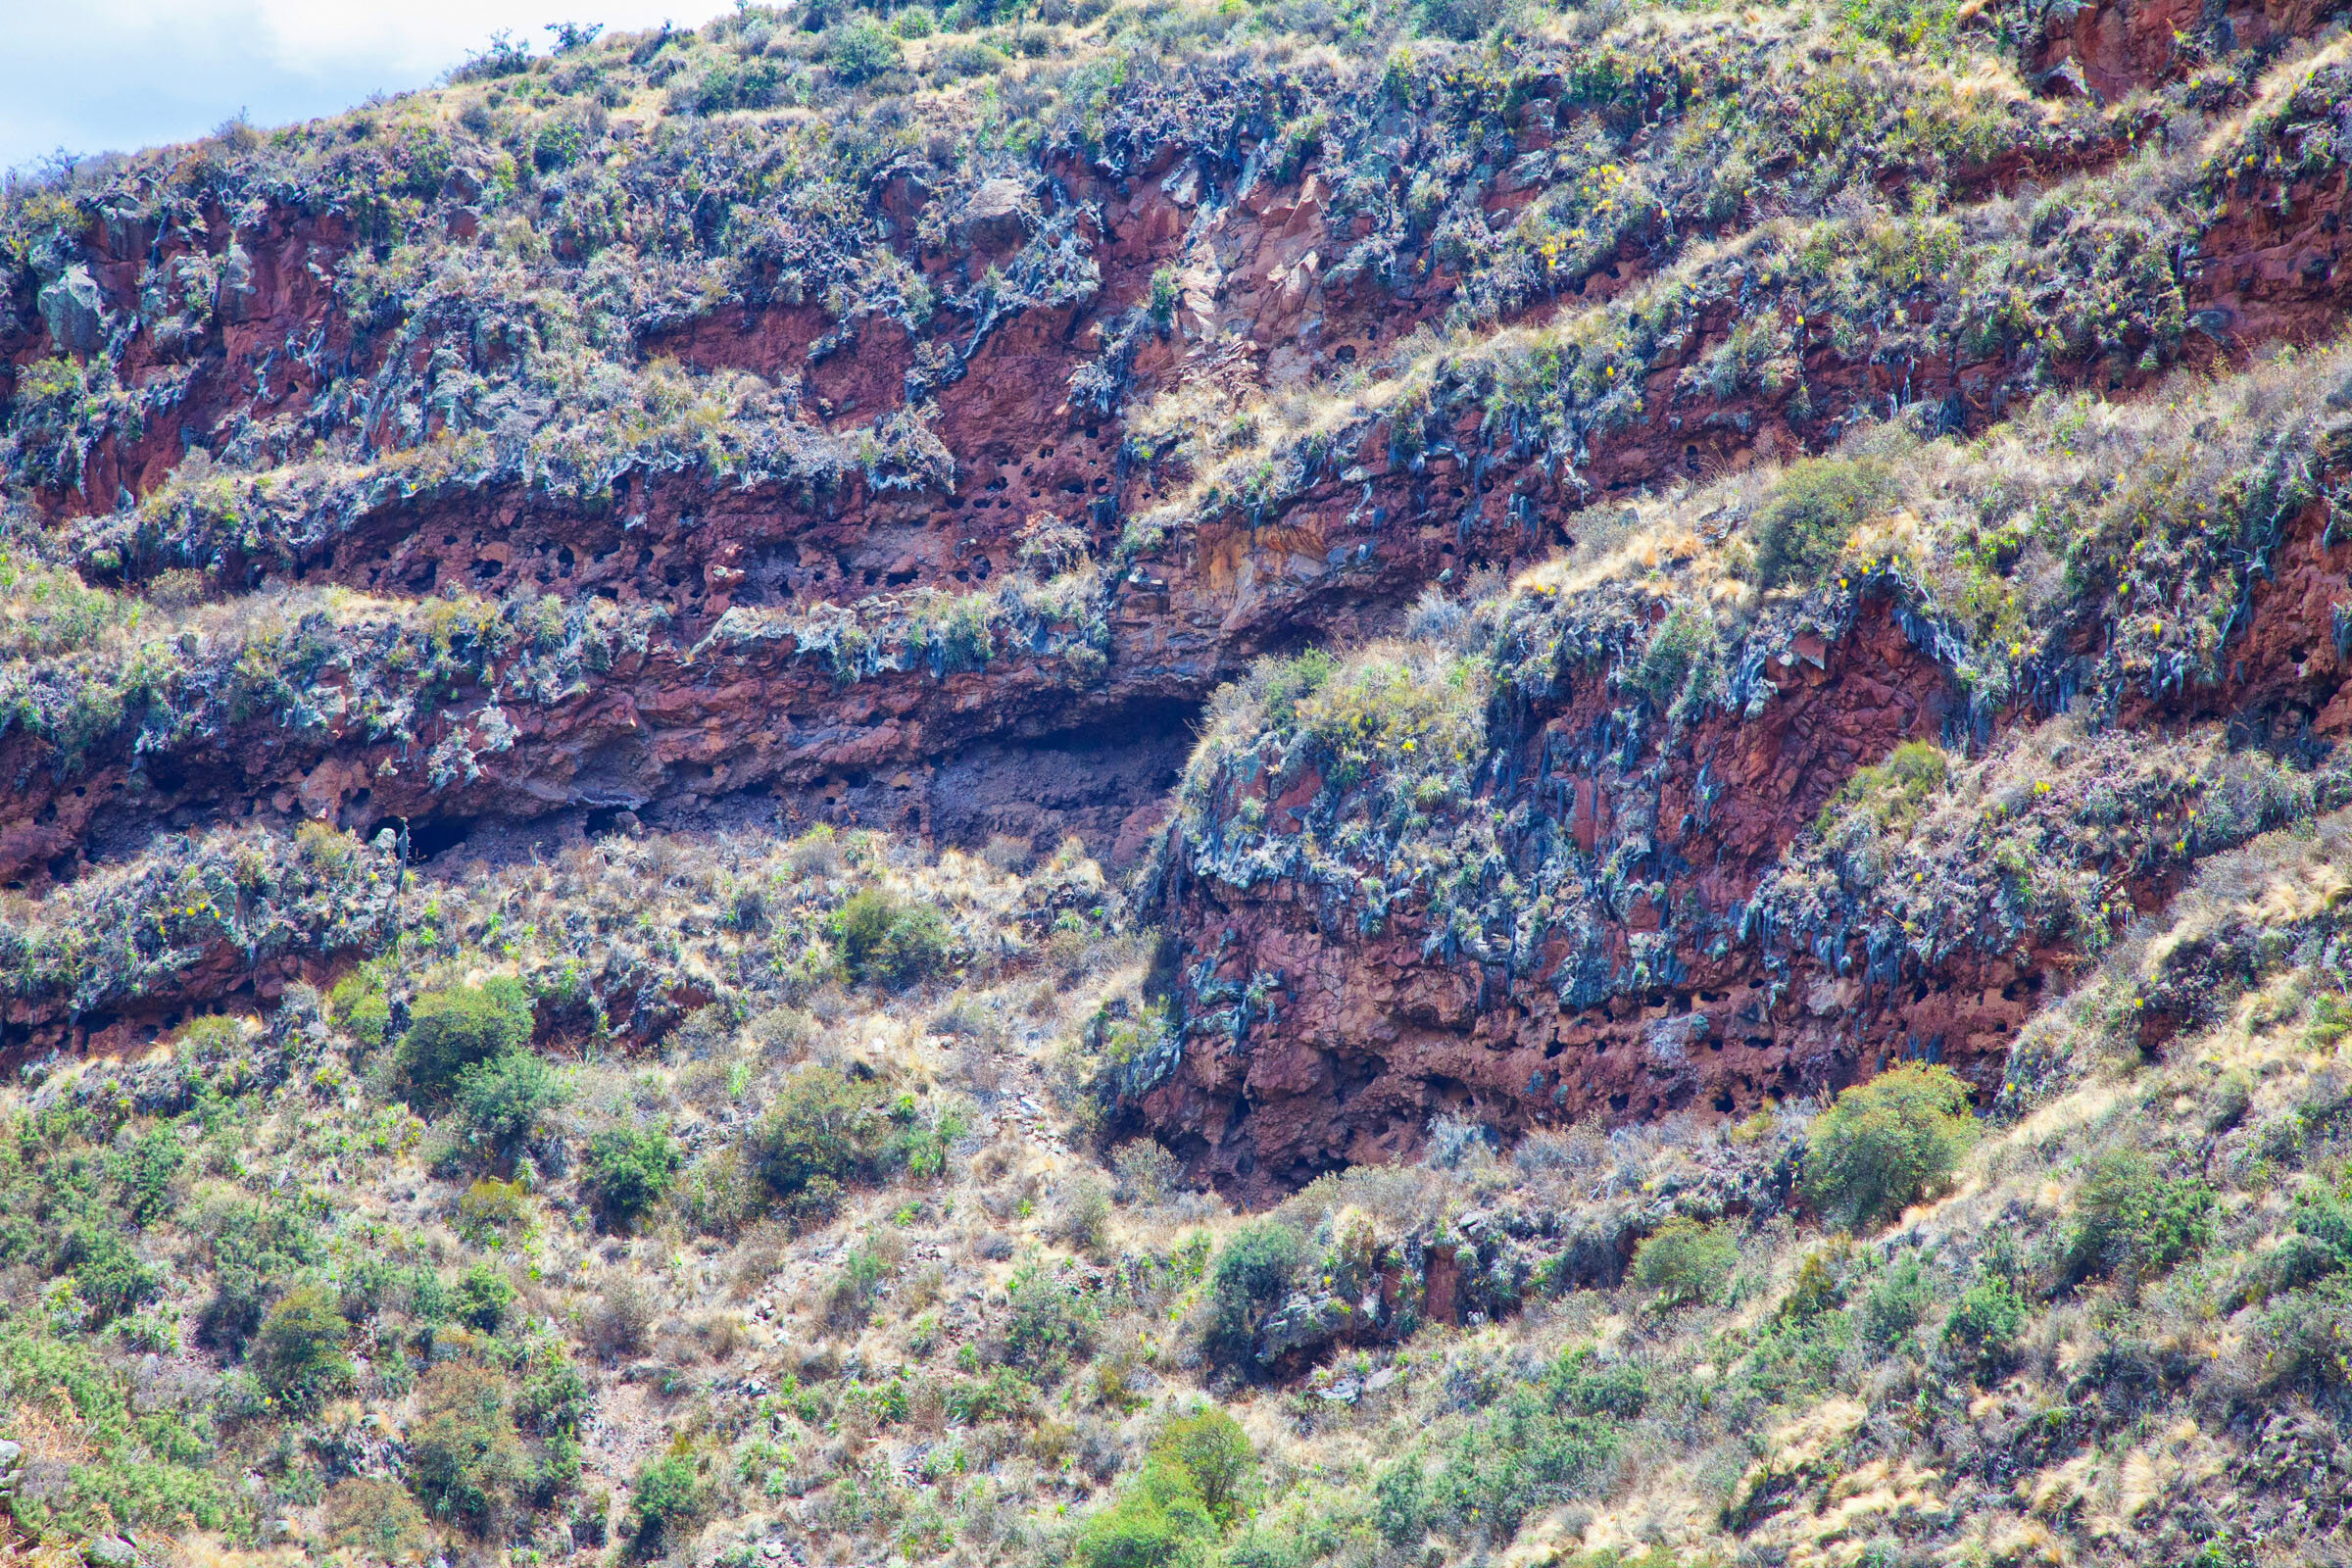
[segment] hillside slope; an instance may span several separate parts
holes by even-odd
[[[1085,1568],[2342,1561],[2352,1489],[2352,978],[2347,978],[2352,482],[2352,43],[2329,2],[1766,6],[961,3],[948,9],[747,6],[706,28],[496,46],[437,86],[318,121],[10,176],[0,230],[0,1551],[37,1563],[1065,1563]]]

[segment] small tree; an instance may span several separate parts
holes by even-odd
[[[894,987],[907,986],[937,970],[947,957],[952,936],[943,914],[927,905],[902,905],[881,889],[867,888],[848,900],[832,918],[834,933],[845,964],[854,978]]]
[[[1204,1404],[1185,1414],[1171,1416],[1151,1444],[1147,1464],[1181,1475],[1183,1483],[1199,1498],[1220,1529],[1229,1528],[1243,1516],[1256,1495],[1257,1462],[1252,1446],[1234,1418],[1218,1405]]]
[[[1824,1216],[1858,1231],[1899,1214],[1905,1206],[1945,1190],[1961,1156],[1976,1137],[1967,1085],[1943,1065],[1905,1064],[1847,1090],[1810,1126],[1800,1189],[1805,1201]]]
[[[1077,1538],[1077,1555],[1086,1568],[1162,1568],[1191,1559],[1244,1517],[1256,1492],[1257,1460],[1246,1436],[1225,1410],[1208,1404],[1170,1419],[1153,1440],[1140,1476],[1112,1504],[1090,1519]]]
[[[1256,1313],[1286,1293],[1298,1262],[1299,1241],[1295,1232],[1277,1222],[1263,1221],[1243,1228],[1228,1243],[1213,1265],[1209,1294],[1211,1312],[1207,1348],[1211,1353],[1231,1362],[1248,1359]]]
[[[2109,1273],[2133,1281],[2164,1272],[2202,1249],[2212,1237],[2215,1192],[2201,1180],[2161,1177],[2143,1152],[2120,1149],[2097,1160],[2080,1196],[2078,1213],[2069,1242],[2067,1268],[2070,1283]]]
[[[1945,1350],[1957,1364],[1984,1380],[1996,1376],[2007,1368],[2026,1318],[2025,1304],[2008,1281],[1995,1277],[1981,1282],[1964,1293],[1946,1320],[1942,1338]]]
[[[1730,1225],[1701,1223],[1681,1214],[1668,1219],[1639,1245],[1632,1265],[1633,1278],[1639,1287],[1655,1293],[1654,1301],[1661,1308],[1689,1304],[1710,1304],[1719,1298],[1738,1261],[1736,1243]]]
[[[486,1333],[496,1333],[503,1324],[516,1295],[514,1287],[505,1276],[486,1262],[475,1262],[461,1280],[455,1292],[454,1309],[460,1320]]]
[[[572,1088],[563,1075],[543,1059],[525,1050],[512,1050],[461,1069],[456,1093],[457,1108],[470,1140],[484,1152],[503,1157],[540,1131],[547,1116],[569,1102]]]
[[[256,1335],[251,1357],[254,1370],[266,1389],[288,1410],[300,1413],[314,1412],[327,1396],[350,1387],[354,1368],[343,1348],[347,1325],[335,1293],[323,1285],[310,1284],[292,1288],[269,1311]]]
[[[1091,1347],[1098,1314],[1092,1302],[1075,1288],[1053,1277],[1042,1264],[1033,1259],[1017,1269],[1009,1285],[1005,1338],[1007,1359],[1050,1380],[1058,1377],[1073,1359],[1082,1358]]]
[[[370,1049],[382,1046],[392,1024],[389,1001],[371,963],[338,979],[329,994],[329,1012],[333,1022]]]
[[[824,60],[835,77],[845,85],[858,85],[899,67],[904,54],[900,40],[881,24],[868,18],[861,18],[832,30],[824,42]]]
[[[427,992],[416,1000],[400,1052],[401,1066],[412,1089],[430,1102],[444,1100],[467,1067],[523,1048],[529,1043],[534,1025],[534,1008],[528,989],[513,977],[496,977],[480,985],[460,985]]]
[[[641,1129],[614,1129],[598,1133],[590,1141],[581,1180],[591,1203],[610,1225],[627,1227],[669,1191],[682,1162],[682,1152],[663,1126]]]
[[[483,1532],[508,1512],[530,1479],[530,1466],[509,1410],[503,1383],[488,1370],[458,1361],[433,1368],[418,1391],[423,1414],[410,1431],[408,1480],[434,1517]]]
[[[1823,575],[1835,565],[1851,531],[1891,494],[1891,483],[1883,466],[1873,462],[1826,458],[1801,461],[1786,470],[1761,518],[1756,537],[1755,570],[1763,587],[1771,588]]]
[[[651,1556],[662,1550],[671,1533],[700,1516],[706,1504],[704,1485],[692,1455],[671,1451],[648,1461],[637,1474],[631,1509],[634,1548],[639,1556]]]

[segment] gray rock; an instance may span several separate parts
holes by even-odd
[[[35,303],[57,348],[84,356],[97,353],[103,342],[103,296],[86,267],[76,264],[39,291]]]
[[[90,1568],[136,1568],[139,1560],[136,1549],[128,1541],[117,1536],[101,1536],[94,1539],[84,1546],[84,1558]]]
[[[231,322],[243,322],[251,318],[257,293],[251,257],[241,245],[232,241],[225,257],[225,265],[218,287],[216,308],[221,319]]]

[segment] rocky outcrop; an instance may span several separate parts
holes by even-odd
[[[36,893],[174,830],[237,815],[408,829],[416,849],[514,847],[616,823],[860,822],[963,842],[1077,833],[1118,865],[1147,854],[1202,702],[1263,656],[1381,636],[1423,590],[1610,533],[1633,498],[1821,450],[1881,416],[1981,432],[2056,387],[2133,396],[2181,364],[2229,365],[2329,329],[2348,301],[2340,59],[2323,55],[2189,148],[2161,115],[2048,102],[1875,57],[1821,60],[1770,26],[1725,24],[1718,38],[1560,43],[1505,70],[1429,62],[1343,79],[1258,61],[1134,88],[1086,138],[1049,139],[1029,161],[886,162],[808,212],[715,241],[712,216],[673,210],[694,137],[614,132],[599,167],[504,191],[463,143],[405,172],[411,246],[385,228],[388,168],[140,172],[27,247],[1,340],[15,457],[53,553],[100,590],[197,602],[93,652],[26,656],[4,676],[0,883]],[[1992,1089],[2007,1036],[2072,949],[2059,938],[1944,961],[1898,1009],[1835,953],[1775,967],[1740,920],[1830,798],[1900,742],[2013,722],[2025,700],[1989,719],[1899,581],[1868,573],[1845,601],[1755,654],[1768,705],[1637,737],[1609,681],[1564,680],[1512,713],[1494,748],[1494,808],[1644,874],[1497,971],[1401,910],[1368,922],[1295,878],[1230,879],[1197,840],[1170,886],[1188,954],[1188,1052],[1142,1114],[1225,1179],[1262,1185],[1406,1149],[1433,1107],[1474,1102],[1504,1123],[1749,1105],[1911,1051],[1945,1054]],[[1295,820],[1327,780],[1231,781],[1214,808]],[[1702,169],[1676,150],[1700,113],[1736,122],[1739,157]],[[637,276],[580,208],[587,195],[635,211]],[[2246,698],[2280,725],[2334,699],[2300,685]],[[2307,605],[2248,679],[2312,644]],[[2117,45],[2112,71],[2166,72]],[[739,164],[774,151],[740,125]],[[1886,149],[1841,132],[1885,121]]]
[[[2326,759],[2352,719],[2341,635],[2348,546],[2338,538],[2352,427],[2340,417],[2278,442],[2311,504],[2284,495],[2219,595],[2224,637],[2199,678],[2115,646],[2126,627],[2091,616],[2041,631],[2039,665],[1988,702],[1985,666],[1902,574],[1861,573],[1764,614],[1735,658],[1728,688],[1687,721],[1642,695],[1633,671],[1677,596],[1662,583],[1607,629],[1601,589],[1550,611],[1541,592],[1520,596],[1481,657],[1510,672],[1516,649],[1543,649],[1541,680],[1506,673],[1471,756],[1469,799],[1442,788],[1392,842],[1377,772],[1303,740],[1223,746],[1165,844],[1158,881],[1185,960],[1174,989],[1185,1042],[1175,1069],[1134,1102],[1134,1113],[1211,1177],[1245,1196],[1270,1196],[1325,1170],[1415,1152],[1433,1115],[1459,1113],[1504,1129],[1702,1110],[1740,1115],[1786,1097],[1829,1091],[1901,1058],[1948,1061],[1991,1103],[2011,1077],[2016,1030],[2131,918],[2164,906],[2197,858],[2344,797],[2347,781]],[[1909,741],[1937,741],[1982,759],[1968,795],[1935,830],[1896,840],[1875,831],[1843,860],[1826,827],[1858,772]],[[2186,614],[2195,594],[2183,582],[2137,606]]]

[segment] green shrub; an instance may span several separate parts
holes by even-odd
[[[590,1412],[594,1399],[583,1374],[556,1339],[545,1336],[534,1343],[522,1372],[522,1383],[512,1404],[517,1424],[546,1438],[577,1433]]]
[[[1942,1344],[1955,1363],[1985,1380],[2005,1372],[2013,1357],[2015,1345],[2026,1321],[2026,1305],[2009,1282],[1995,1277],[1971,1287],[1955,1305],[1944,1326]]]
[[[943,914],[928,906],[900,904],[881,889],[867,888],[848,900],[833,917],[833,930],[845,963],[854,979],[902,988],[935,972],[943,964],[950,946],[950,932]]]
[[[1690,1304],[1713,1304],[1727,1285],[1737,1261],[1737,1246],[1731,1225],[1703,1224],[1680,1214],[1667,1219],[1638,1247],[1632,1264],[1632,1278],[1640,1288],[1654,1293],[1654,1304],[1662,1308]]]
[[[122,1190],[124,1207],[135,1224],[145,1227],[169,1212],[172,1206],[172,1187],[185,1160],[185,1151],[174,1128],[166,1123],[151,1128],[115,1158],[115,1174]]]
[[[592,1205],[608,1224],[626,1227],[665,1195],[673,1183],[682,1162],[682,1152],[663,1126],[614,1129],[598,1133],[590,1140],[581,1175],[582,1186]]]
[[[2110,1274],[2136,1280],[2164,1272],[2203,1248],[2211,1238],[2215,1192],[2195,1178],[2176,1179],[2159,1176],[2144,1153],[2134,1150],[2119,1150],[2100,1157],[2084,1184],[2066,1250],[2069,1283]]]
[[[453,1309],[459,1320],[486,1333],[496,1333],[503,1325],[516,1294],[514,1285],[497,1269],[486,1261],[474,1263],[461,1279],[454,1294]]]
[[[371,964],[351,972],[338,980],[329,993],[329,1012],[335,1024],[371,1049],[382,1046],[392,1025],[389,1000]]]
[[[138,1257],[125,1239],[109,1224],[81,1224],[68,1232],[65,1254],[72,1271],[74,1294],[92,1309],[95,1322],[101,1325],[154,1298],[161,1289],[161,1277]]]
[[[1152,320],[1164,329],[1173,323],[1176,312],[1182,301],[1182,291],[1179,273],[1174,267],[1162,267],[1153,271],[1145,307]]]
[[[1179,1492],[1169,1495],[1147,1479],[1121,1493],[1109,1505],[1089,1519],[1076,1538],[1077,1558],[1087,1568],[1162,1568],[1190,1558],[1217,1536],[1214,1523],[1198,1497]]]
[[[353,1476],[337,1483],[325,1494],[326,1538],[328,1545],[376,1561],[401,1562],[420,1558],[431,1542],[426,1517],[410,1495],[394,1481]]]
[[[328,1396],[348,1390],[355,1370],[343,1348],[347,1325],[335,1293],[325,1286],[311,1284],[296,1286],[277,1300],[265,1317],[255,1337],[250,1360],[256,1375],[282,1406],[296,1413],[314,1413]]]
[[[399,1056],[408,1085],[427,1101],[437,1102],[448,1096],[466,1068],[525,1048],[533,1032],[533,1004],[527,987],[512,977],[496,977],[480,985],[457,985],[425,993],[415,1002]]]
[[[1390,1543],[1407,1546],[1421,1540],[1427,1532],[1427,1489],[1424,1468],[1418,1459],[1408,1458],[1382,1472],[1374,1486],[1374,1525]]]
[[[837,1196],[849,1182],[876,1179],[902,1152],[894,1124],[884,1108],[885,1092],[875,1083],[854,1081],[835,1069],[811,1066],[792,1075],[752,1139],[755,1165],[771,1191],[799,1213]]]
[[[1903,1064],[1843,1092],[1810,1126],[1800,1187],[1806,1204],[1836,1222],[1857,1231],[1899,1214],[1904,1207],[1942,1191],[1976,1133],[1966,1084],[1943,1065]]]
[[[1108,1506],[1089,1520],[1077,1537],[1077,1557],[1088,1568],[1159,1568],[1191,1558],[1241,1519],[1256,1490],[1256,1457],[1237,1423],[1219,1407],[1206,1406],[1170,1418],[1152,1442],[1141,1475]]]
[[[1239,1362],[1250,1357],[1257,1313],[1286,1295],[1299,1260],[1300,1241],[1294,1231],[1272,1220],[1249,1224],[1236,1233],[1216,1258],[1210,1277],[1207,1347],[1211,1355],[1229,1362]]]
[[[670,1536],[701,1516],[708,1502],[700,1471],[691,1455],[673,1451],[649,1460],[636,1475],[630,1511],[634,1550],[641,1556],[650,1556],[662,1551]]]
[[[877,21],[863,17],[832,30],[824,42],[824,61],[836,79],[847,85],[859,85],[900,66],[904,50],[899,38]]]
[[[1149,1446],[1146,1468],[1158,1468],[1197,1496],[1221,1530],[1238,1522],[1256,1498],[1257,1459],[1248,1439],[1234,1418],[1218,1405],[1203,1404],[1188,1413],[1170,1416]]]
[[[1008,1361],[1051,1380],[1090,1352],[1099,1313],[1094,1303],[1076,1287],[1053,1276],[1041,1261],[1031,1259],[1016,1270],[1009,1284],[1004,1335]]]
[[[1670,709],[1684,693],[1693,676],[1714,654],[1718,641],[1713,623],[1704,612],[1689,605],[1678,605],[1658,623],[1644,646],[1634,675],[1634,683],[1659,710]]]
[[[544,1060],[526,1050],[512,1050],[463,1067],[457,1080],[456,1106],[469,1144],[492,1154],[505,1155],[542,1130],[546,1116],[568,1102],[572,1092],[568,1080]]]
[[[1529,1513],[1557,1504],[1603,1478],[1618,1450],[1624,1423],[1642,1412],[1647,1401],[1647,1382],[1638,1365],[1597,1362],[1588,1349],[1563,1353],[1540,1379],[1515,1383],[1449,1445],[1445,1467],[1428,1486],[1430,1514],[1460,1531],[1506,1541]]]
[[[1420,28],[1428,33],[1461,42],[1475,41],[1501,20],[1507,8],[1505,0],[1418,0],[1415,9]]]
[[[519,1181],[509,1182],[486,1176],[471,1183],[459,1198],[457,1230],[471,1247],[491,1248],[527,1234],[533,1226],[528,1188]]]
[[[898,1250],[879,1248],[871,1235],[865,1242],[850,1250],[827,1296],[827,1321],[837,1328],[862,1327],[881,1288],[895,1266]]]
[[[504,1517],[531,1479],[529,1462],[508,1409],[504,1384],[489,1370],[463,1362],[445,1362],[428,1373],[419,1389],[420,1418],[410,1428],[408,1480],[426,1509],[437,1519],[484,1534]]]
[[[233,1202],[208,1213],[203,1224],[210,1232],[209,1253],[215,1274],[215,1291],[199,1319],[200,1337],[231,1354],[240,1354],[283,1282],[325,1260],[325,1247],[305,1213],[292,1201],[273,1200],[267,1203]]]
[[[1907,1254],[1888,1266],[1864,1297],[1859,1310],[1861,1332],[1869,1343],[1883,1348],[1893,1347],[1911,1333],[1924,1318],[1934,1298],[1927,1273],[1916,1254]]]
[[[2347,1323],[2352,1323],[2352,1276],[2336,1274],[2269,1301],[2257,1319],[2250,1348],[2260,1351],[2261,1389],[2274,1399],[2279,1391],[2294,1390],[2325,1405],[2339,1406],[2352,1387],[2352,1351],[2347,1351]]]
[[[1823,576],[1835,566],[1850,532],[1893,492],[1890,479],[1881,464],[1827,458],[1800,461],[1786,471],[1759,520],[1755,550],[1755,572],[1765,589]]]
[[[1897,747],[1883,763],[1858,769],[1824,808],[1819,825],[1826,833],[1842,809],[1861,809],[1882,829],[1901,829],[1916,819],[1928,799],[1946,781],[1949,763],[1945,753],[1931,742],[1914,740]]]

